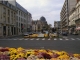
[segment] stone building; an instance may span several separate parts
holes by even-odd
[[[31,20],[29,19],[31,18],[29,14],[31,14],[29,12],[18,3],[16,1],[17,12],[16,17],[17,17],[16,21],[17,33],[19,35],[25,32],[27,32],[27,30]]]
[[[71,11],[69,18],[69,22],[70,30],[69,29],[70,33],[73,33],[77,31],[79,34],[80,32],[80,0],[77,0],[77,4],[76,5]]]
[[[42,31],[43,23],[39,20],[36,20],[32,21],[32,31],[35,32],[41,32]]]
[[[0,1],[0,36],[7,36],[16,35],[16,7],[8,2],[9,1]]]
[[[0,36],[11,36],[20,35],[25,32],[26,32],[30,29],[32,28],[32,17],[31,13],[30,13],[18,3],[17,4],[16,0],[10,1],[11,0],[6,1],[2,0],[1,2],[0,0]]]
[[[77,0],[65,0],[65,1],[61,10],[60,14],[61,26],[62,31],[67,30],[65,31],[69,31],[69,19],[70,11],[71,11],[74,6],[75,8],[75,6],[77,2]]]
[[[35,32],[39,32],[48,31],[48,26],[47,22],[46,22],[43,20],[44,21],[40,20],[36,20],[32,21],[32,31]]]
[[[61,32],[61,21],[54,21],[54,29],[55,29],[59,32]]]

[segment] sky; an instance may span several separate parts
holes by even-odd
[[[16,0],[18,3],[26,9],[28,9],[26,10],[32,14],[32,19],[35,20],[39,20],[41,16],[44,16],[45,17],[47,22],[49,23],[47,24],[52,24],[53,27],[54,25],[54,21],[60,21],[60,12],[64,3],[65,0]]]

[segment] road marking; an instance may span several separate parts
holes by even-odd
[[[20,39],[18,40],[24,40],[22,39],[24,38]]]
[[[29,40],[34,40],[34,38],[33,38]]]
[[[40,38],[36,39],[36,40],[40,40],[38,39]]]
[[[16,40],[18,39],[14,39],[12,40]]]
[[[70,39],[66,39],[64,40],[68,40]]]
[[[41,39],[44,40],[45,40],[45,38]]]
[[[79,40],[80,40],[80,38],[75,38]]]
[[[64,37],[62,38],[66,38],[68,37]]]
[[[52,40],[50,38],[47,40]]]
[[[54,40],[57,40],[55,37]]]
[[[73,40],[76,40],[72,38],[70,38]]]
[[[25,39],[23,40],[27,40],[29,39]]]
[[[60,38],[60,40],[64,40],[62,39]]]

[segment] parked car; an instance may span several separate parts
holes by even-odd
[[[30,34],[30,37],[38,37],[38,33],[36,32],[32,32],[34,33]]]
[[[69,34],[66,32],[62,32],[63,37],[64,36],[67,36]]]
[[[29,37],[29,32],[25,32],[27,33],[23,33],[23,34],[25,38],[28,37]]]

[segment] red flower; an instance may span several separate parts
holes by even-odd
[[[49,54],[45,53],[42,53],[42,56],[46,59],[51,59],[52,58]]]
[[[0,50],[2,52],[9,51],[9,49],[3,48],[1,49]]]

